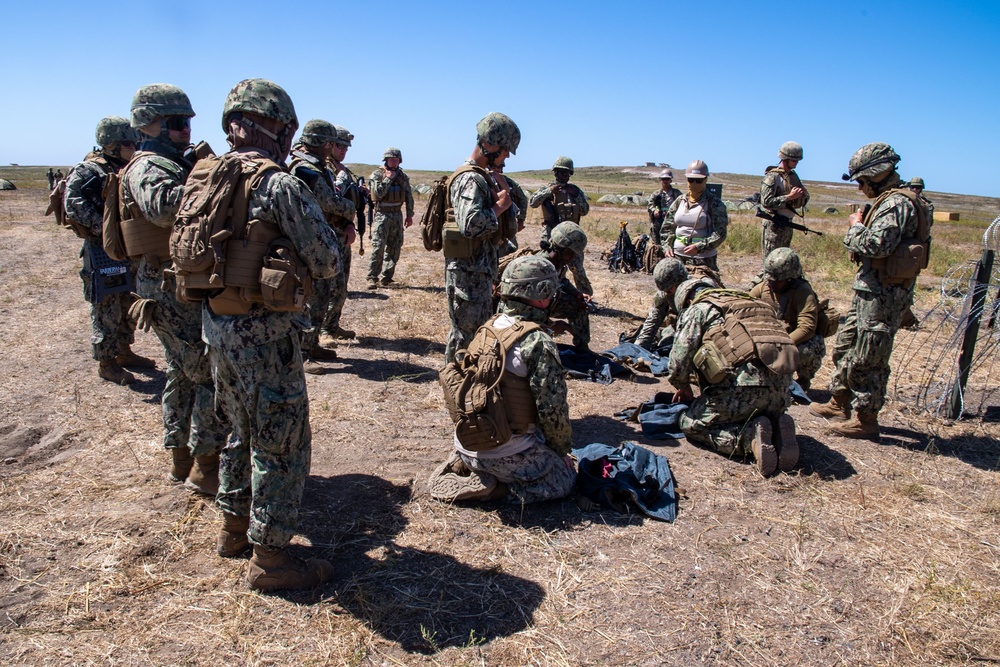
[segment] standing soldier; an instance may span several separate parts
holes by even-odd
[[[371,255],[368,273],[368,289],[375,289],[378,285],[387,286],[393,283],[393,277],[403,243],[404,228],[409,228],[413,223],[414,202],[408,176],[399,167],[402,161],[401,150],[391,147],[386,149],[383,156],[384,167],[377,169],[370,175],[369,183],[376,208],[372,233]],[[400,210],[405,203],[405,221]]]
[[[445,351],[446,363],[453,361],[457,350],[467,347],[478,328],[487,321],[492,313],[493,286],[498,276],[498,246],[505,242],[501,228],[512,202],[506,182],[499,169],[509,155],[514,155],[521,139],[520,130],[513,120],[501,113],[491,112],[477,123],[477,143],[469,159],[450,177],[448,187],[448,208],[454,210],[455,230],[445,229],[445,284],[451,325]],[[510,226],[516,230],[516,220]]]
[[[84,160],[70,169],[67,176],[64,209],[67,220],[75,222],[73,229],[85,239],[81,253],[84,266],[80,274],[84,284],[84,293],[91,305],[93,358],[99,362],[98,375],[105,380],[119,384],[131,384],[136,378],[121,366],[150,368],[156,366],[152,360],[134,354],[129,347],[134,341],[134,326],[128,321],[128,311],[132,298],[129,293],[134,267],[127,262],[116,263],[107,256],[102,245],[102,230],[104,206],[103,192],[109,173],[119,173],[134,153],[139,136],[126,119],[116,116],[108,116],[99,121],[96,130],[96,142],[101,150],[91,152]],[[125,290],[104,294],[102,288],[108,279],[101,274],[101,268],[120,270],[118,277]]]
[[[926,208],[931,223],[933,222],[934,204],[922,194],[925,188],[924,180],[920,177],[913,177],[908,184],[908,188],[915,193]],[[905,310],[901,319],[900,328],[916,328],[919,322],[912,309],[912,305]]]
[[[55,179],[53,170],[50,166],[46,173],[49,189],[50,191],[54,188],[55,184]]]
[[[307,185],[320,206],[328,223],[333,226],[341,219],[353,220],[355,208],[353,202],[341,195],[334,181],[334,174],[327,164],[333,154],[337,133],[335,126],[324,120],[314,119],[305,123],[299,143],[292,150],[289,171]],[[312,282],[312,295],[307,299],[306,310],[312,325],[303,335],[302,346],[304,372],[321,375],[326,369],[317,362],[333,360],[337,358],[335,350],[320,346],[319,339],[322,327],[328,315],[334,285],[337,277],[326,279],[317,279]],[[342,244],[338,249],[342,256],[348,253]]]
[[[123,228],[127,224],[157,238],[158,248],[144,254],[139,262],[136,287],[141,299],[131,307],[140,327],[153,328],[164,348],[167,378],[162,398],[165,447],[172,453],[173,462],[170,477],[197,492],[214,496],[218,488],[219,453],[225,443],[228,427],[217,415],[211,373],[202,336],[201,305],[179,302],[174,290],[168,241],[180,204],[186,179],[196,161],[190,141],[191,134],[190,119],[195,115],[188,97],[181,89],[169,84],[152,84],[139,89],[133,97],[131,109],[131,125],[145,136],[140,149],[121,173],[119,202]]]
[[[879,141],[862,146],[849,160],[849,171],[842,179],[857,181],[859,190],[875,201],[864,210],[851,214],[844,244],[859,267],[854,280],[854,293],[851,308],[838,332],[832,357],[835,366],[830,386],[832,397],[828,403],[809,405],[812,413],[839,422],[829,430],[845,437],[877,440],[881,436],[877,416],[884,405],[890,370],[889,362],[895,337],[904,312],[912,303],[914,285],[922,262],[912,261],[915,253],[924,261],[929,247],[930,215],[915,193],[905,187],[896,170],[900,158],[890,145]]]
[[[675,200],[679,198],[682,193],[672,185],[674,175],[671,168],[666,168],[659,174],[660,184],[660,190],[653,194],[650,198],[647,209],[651,225],[650,238],[651,242],[658,245],[661,237],[661,228],[667,212]]]
[[[554,227],[565,220],[579,224],[582,217],[589,213],[589,202],[585,193],[577,185],[569,183],[570,178],[574,173],[574,164],[572,158],[561,156],[555,160],[552,169],[555,178],[554,182],[541,188],[533,194],[528,203],[533,208],[542,207],[543,221],[542,240],[548,240]],[[585,270],[582,256],[569,266],[577,287],[589,300],[594,291]]]
[[[343,197],[351,201],[355,207],[355,218],[337,215],[334,218],[333,227],[343,250],[341,270],[334,279],[331,294],[330,304],[322,329],[334,339],[347,340],[354,339],[356,335],[354,331],[341,327],[340,323],[343,311],[348,295],[348,282],[351,264],[351,248],[357,237],[357,229],[364,227],[355,226],[355,219],[362,214],[365,202],[370,200],[369,191],[343,163],[354,136],[345,127],[335,126],[337,137],[329,163],[335,174],[335,184]],[[364,254],[362,246],[358,254]]]
[[[792,221],[797,214],[795,209],[801,209],[808,203],[809,195],[794,169],[803,156],[803,150],[800,144],[789,140],[781,145],[778,155],[780,162],[779,166],[768,166],[760,187],[760,210],[766,217],[762,222],[761,242],[762,246],[762,261],[775,249],[781,247],[790,247],[793,229],[782,223]]]
[[[708,266],[714,273],[719,271],[717,259],[718,248],[725,240],[728,229],[728,215],[724,202],[706,189],[709,168],[703,160],[694,160],[688,166],[685,172],[688,190],[685,196],[677,198],[668,209],[661,231],[661,244],[667,257],[678,257],[690,271],[692,266]]]
[[[285,550],[297,526],[298,511],[312,453],[306,385],[300,354],[300,332],[307,325],[296,312],[268,310],[262,303],[253,303],[245,315],[217,315],[207,303],[204,309],[204,335],[208,343],[219,402],[234,425],[234,437],[224,451],[218,504],[224,515],[218,546],[219,555],[234,557],[253,549],[247,577],[251,588],[262,591],[315,587],[330,578],[333,569],[329,561],[318,559],[303,561]],[[301,181],[276,168],[266,172],[249,196],[248,217],[271,227],[288,242],[312,278],[332,278],[340,268],[339,244],[317,201]],[[298,124],[291,99],[281,87],[264,79],[250,79],[239,82],[227,95],[221,120],[233,153],[247,163],[269,159],[281,165],[287,156]]]

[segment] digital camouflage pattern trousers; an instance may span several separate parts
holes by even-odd
[[[380,279],[388,280],[393,278],[399,258],[404,238],[404,219],[401,211],[384,211],[376,210],[372,228],[370,260],[367,277],[368,282],[376,282]]]
[[[351,264],[351,259],[353,246],[344,245],[340,232],[337,238],[341,240],[341,271],[333,280],[331,287],[329,305],[322,324],[323,331],[331,335],[335,334],[340,326],[341,316],[348,297],[348,286]]]
[[[852,406],[855,412],[864,415],[877,415],[884,405],[890,371],[890,360],[895,336],[899,328],[903,313],[912,303],[912,289],[900,287],[886,287],[877,293],[859,290],[855,291],[850,309],[838,330],[833,352],[834,369],[829,390],[834,393],[850,392]]]
[[[751,453],[752,432],[745,427],[752,420],[763,415],[775,419],[785,412],[790,403],[789,386],[791,378],[788,374],[767,373],[767,386],[739,386],[731,379],[704,388],[702,392],[680,416],[678,424],[688,440],[729,456],[741,456]]]
[[[306,301],[305,312],[310,322],[310,328],[302,332],[301,347],[306,357],[313,349],[319,346],[319,336],[327,316],[331,302],[331,296],[337,278],[312,279],[312,293]]]
[[[765,220],[762,223],[761,238],[762,260],[766,258],[774,249],[790,246],[794,230],[784,225],[774,225],[771,221]]]
[[[825,339],[821,336],[817,334],[810,339],[798,345],[797,348],[799,352],[799,363],[797,371],[797,379],[800,384],[804,381],[810,383],[813,378],[825,359],[826,355],[826,348]]]
[[[166,365],[166,382],[162,398],[165,449],[188,447],[194,456],[205,456],[219,452],[225,443],[229,430],[229,425],[216,410],[214,389],[206,346],[201,337],[201,304],[184,304],[178,302],[173,291],[161,290],[161,277],[150,275],[141,265],[137,281],[137,292],[144,298],[153,299],[157,304],[153,324],[153,330],[163,346]]]
[[[480,272],[446,269],[446,294],[448,301],[448,309],[451,325],[446,345],[445,358],[446,363],[453,361],[457,351],[468,346],[479,327],[486,323],[493,313],[493,283],[488,274]]]
[[[250,517],[249,539],[251,543],[271,548],[284,548],[296,531],[298,513],[305,482],[311,464],[311,435],[305,377],[300,354],[298,331],[287,336],[259,346],[240,348],[226,354],[213,347],[211,351],[212,370],[219,402],[233,426],[233,436],[222,452],[220,464],[220,485],[217,504],[223,511],[233,515]]]
[[[563,498],[569,495],[573,488],[576,478],[576,472],[567,466],[563,458],[542,442],[536,442],[525,451],[509,456],[497,458],[483,458],[471,457],[459,452],[458,456],[490,486],[493,478],[508,485],[510,494],[523,504],[527,504]]]

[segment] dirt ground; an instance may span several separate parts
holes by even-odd
[[[395,289],[364,290],[367,258],[355,255],[344,325],[359,332],[358,342],[342,345],[328,375],[308,376],[314,461],[303,500],[297,548],[330,559],[337,569],[333,582],[317,591],[264,597],[245,588],[246,560],[220,560],[213,551],[220,518],[213,504],[168,482],[158,403],[165,376],[157,369],[127,388],[99,380],[89,346],[89,306],[82,300],[77,239],[42,216],[45,192],[30,188],[0,195],[0,662],[11,665],[926,665],[1000,662],[1000,556],[997,428],[976,422],[953,425],[908,417],[897,403],[885,410],[882,443],[840,440],[801,406],[791,408],[800,432],[801,464],[792,472],[764,480],[747,464],[678,441],[645,441],[636,426],[615,420],[612,413],[648,400],[669,385],[645,373],[607,386],[570,380],[574,443],[635,441],[667,457],[684,496],[674,525],[610,513],[584,513],[571,499],[539,506],[451,506],[431,500],[426,491],[427,474],[449,452],[450,424],[436,379],[448,327],[441,256],[423,251],[416,226],[408,232]],[[654,288],[648,275],[610,273],[600,264],[597,244],[588,248],[587,267],[603,310],[592,318],[595,349],[606,349],[646,314]],[[723,276],[739,285],[756,270],[757,257],[726,257]],[[163,363],[155,336],[140,332],[134,349]],[[845,276],[833,301],[846,308],[850,276]],[[525,243],[537,242],[538,224],[528,227]]]

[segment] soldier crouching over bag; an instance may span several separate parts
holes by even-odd
[[[691,405],[680,416],[679,425],[688,440],[729,456],[754,455],[759,472],[766,476],[778,469],[791,470],[799,459],[793,419],[786,412],[790,399],[788,388],[797,363],[797,350],[771,307],[743,292],[714,289],[698,279],[690,279],[678,284],[666,285],[664,291],[673,295],[679,315],[674,343],[670,353],[668,380],[677,388],[674,401]],[[700,396],[694,398],[689,378],[696,373],[702,390]]]
[[[300,347],[300,334],[311,325],[300,309],[273,310],[265,303],[248,303],[245,314],[217,314],[210,298],[203,310],[203,336],[208,343],[218,401],[233,424],[234,436],[222,453],[218,504],[224,515],[218,547],[220,556],[235,557],[253,548],[247,580],[251,588],[262,591],[314,587],[332,576],[332,564],[322,559],[301,560],[285,550],[296,529],[298,511],[311,457],[311,436],[305,378]],[[282,170],[267,170],[248,196],[247,218],[276,227],[313,278],[332,278],[341,266],[338,242],[315,198],[301,181]],[[263,79],[247,79],[234,86],[225,102],[222,124],[234,153],[242,160],[285,162],[298,123],[292,101],[282,87]]]
[[[468,348],[461,350],[440,374],[449,410],[456,423],[454,450],[448,460],[432,473],[429,484],[431,496],[442,501],[510,499],[524,504],[566,497],[572,490],[576,477],[575,463],[570,456],[572,435],[564,370],[554,340],[539,326],[548,320],[548,312],[559,286],[559,275],[552,263],[540,256],[525,256],[514,259],[506,269],[500,282],[501,301],[498,315],[477,331]]]

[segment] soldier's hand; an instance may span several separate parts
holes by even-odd
[[[800,187],[793,187],[789,193],[787,197],[788,200],[796,200],[800,198],[805,194],[805,190]]]
[[[502,213],[508,209],[512,202],[509,192],[506,190],[502,190],[497,193],[497,201],[493,208],[495,213],[498,215]]]
[[[577,469],[577,462],[574,456],[570,454],[563,456],[563,461],[569,470],[575,472]]]
[[[683,253],[690,256],[697,255],[699,251],[698,247],[694,244],[689,244],[683,247]]]
[[[860,211],[856,211],[850,215],[848,219],[849,225],[863,224],[863,216]]]
[[[662,246],[665,256],[671,258],[675,256],[675,254],[672,245],[666,245]]]
[[[407,216],[404,221],[404,228],[408,228],[412,226],[413,224],[413,216]]]
[[[688,386],[678,387],[675,392],[672,403],[685,403],[689,404],[693,399],[693,391],[689,384]]]
[[[155,301],[151,299],[145,299],[134,293],[136,300],[130,307],[128,313],[130,319],[136,323],[136,328],[147,332],[152,328],[156,313],[157,305]]]
[[[558,194],[562,192],[563,188],[562,184],[555,184],[550,186],[550,191],[554,194]]]
[[[357,238],[356,227],[352,224],[348,224],[344,229],[344,233],[345,241],[344,239],[345,246],[351,246],[355,242]]]

